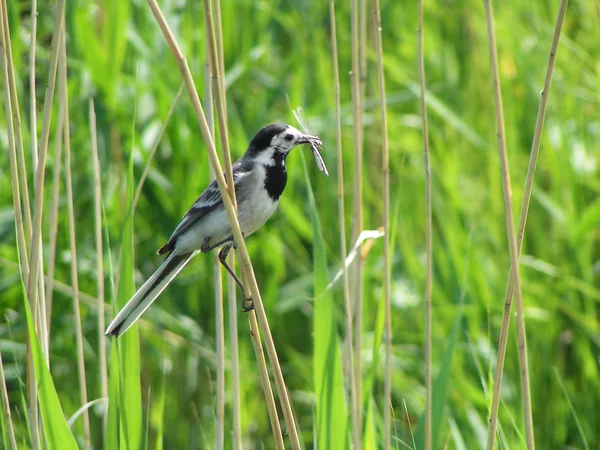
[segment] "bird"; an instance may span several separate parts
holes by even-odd
[[[150,306],[194,256],[200,253],[207,253],[220,247],[219,260],[244,292],[244,286],[226,261],[227,255],[235,245],[229,220],[216,180],[213,180],[189,209],[164,245],[156,253],[167,256],[158,268],[137,291],[111,322],[106,331],[106,335],[117,337],[126,332]],[[263,226],[276,210],[287,181],[286,158],[290,151],[298,145],[307,144],[311,146],[316,159],[318,152],[315,147],[322,147],[322,142],[318,137],[302,133],[291,125],[276,123],[265,126],[254,136],[243,156],[233,164],[232,169],[237,201],[237,215],[244,239]],[[247,308],[244,303],[243,310],[248,311],[254,307]]]

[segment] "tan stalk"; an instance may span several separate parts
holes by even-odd
[[[67,73],[67,61],[65,33],[62,33],[60,60],[59,89],[64,117],[65,173],[65,179],[67,202],[71,265],[71,282],[74,292],[73,299],[74,323],[77,353],[77,361],[79,382],[80,398],[81,406],[88,403],[84,357],[83,338],[80,309],[76,241],[71,165],[70,132]],[[84,443],[85,448],[90,448],[90,432],[89,411],[87,407],[82,414],[83,423]]]
[[[219,66],[219,74],[222,79],[220,85],[222,98],[226,99],[225,73],[224,62],[223,36],[222,31],[221,11],[220,0],[211,0],[214,14],[215,32],[215,37],[217,54],[217,58]],[[227,114],[227,105],[225,101],[223,105],[226,124],[228,119]]]
[[[285,449],[281,427],[279,421],[278,414],[273,393],[262,346],[260,332],[255,311],[250,311],[248,315],[250,327],[251,338],[256,356],[259,369],[261,382],[265,396],[269,414],[270,421],[277,450],[283,450]],[[296,449],[301,447],[292,447]]]
[[[568,0],[561,0],[553,34],[546,74],[543,88],[541,92],[529,161],[519,221],[517,236],[517,257],[520,257],[530,201],[537,162],[540,148],[541,138],[555,63],[562,27],[568,4]],[[510,307],[515,287],[515,281],[513,268],[511,264],[505,297],[505,305],[502,322],[494,382],[494,389],[490,417],[488,422],[487,449],[493,450],[496,431],[501,386],[510,318]]]
[[[356,241],[363,227],[362,196],[362,106],[360,90],[359,43],[359,11],[358,0],[351,0],[351,41],[352,63],[351,83],[352,87],[353,125],[354,177],[354,208],[353,215],[354,221],[353,226],[352,241]],[[362,300],[362,287],[363,265],[362,258],[358,258],[353,264],[353,274],[355,282],[355,297],[354,312],[355,316],[354,333],[354,372],[356,391],[354,407],[357,419],[356,424],[362,436],[362,333],[363,323]],[[359,438],[357,450],[362,449],[362,443]]]
[[[166,117],[166,118],[159,132],[153,147],[147,161],[142,175],[139,180],[133,202],[132,211],[135,211],[141,194],[142,189],[149,172],[151,164],[161,142],[179,99],[183,91],[184,87],[183,83],[182,83]]]
[[[35,204],[30,247],[30,270],[27,282],[27,294],[29,301],[35,305],[38,295],[37,291],[42,257],[42,235],[41,231],[44,199],[44,185],[47,154],[53,103],[61,36],[63,31],[65,0],[58,0],[57,4],[53,36],[52,36],[48,83],[46,88],[42,126],[42,131],[35,180]]]
[[[379,0],[374,0],[374,32],[378,71],[382,149],[382,186],[383,208],[383,226],[386,233],[383,237],[384,253],[384,293],[385,315],[385,372],[384,395],[384,450],[389,450],[391,445],[391,413],[392,409],[391,394],[391,386],[392,374],[391,365],[392,343],[391,307],[390,227],[389,208],[389,173],[389,152],[385,88],[385,80],[383,66],[383,52],[381,34],[381,21]]]
[[[426,230],[426,275],[424,304],[425,310],[425,379],[426,395],[425,418],[425,450],[430,450],[432,446],[432,431],[431,427],[432,417],[432,389],[431,356],[432,349],[431,338],[432,303],[432,215],[431,192],[431,176],[428,129],[424,59],[423,42],[423,0],[418,0],[418,57],[420,88],[420,101],[422,120],[422,131],[425,174]]]
[[[12,421],[10,405],[6,386],[6,382],[4,372],[1,351],[0,353],[0,391],[2,399],[3,408],[5,417],[4,422],[6,425],[7,430],[11,447],[12,450],[18,450],[14,429]]]
[[[213,261],[215,310],[216,361],[217,373],[216,382],[215,433],[215,450],[224,449],[225,392],[225,379],[224,330],[223,299],[222,278],[221,265],[217,253],[212,254]],[[204,85],[205,89],[205,104],[207,108],[207,122],[213,138],[215,138],[213,88],[212,83],[210,62],[208,60],[208,38],[207,40],[207,61],[204,66],[205,68]],[[209,166],[209,176],[211,180],[214,179],[212,167]]]
[[[231,376],[231,402],[233,429],[232,432],[233,450],[242,450],[241,412],[240,391],[239,356],[238,327],[237,313],[238,315],[237,285],[232,277],[227,277],[228,311],[230,340]],[[233,252],[229,256],[229,264],[231,268],[235,267],[236,258]],[[272,392],[267,372],[267,380],[272,398]],[[279,423],[278,418],[275,422]],[[266,367],[266,363],[262,362]],[[275,405],[273,400],[273,406]]]
[[[334,0],[330,0],[330,21],[334,84],[334,95],[336,122],[337,179],[338,210],[339,220],[341,261],[345,261],[347,254],[346,232],[345,225],[344,186],[341,123],[341,109],[338,56]],[[352,314],[347,265],[342,263],[344,301],[345,313],[345,343],[347,344],[348,370],[352,424],[352,436],[353,448],[360,448],[361,433],[358,416],[359,412],[355,407],[357,394],[356,389],[352,340],[353,335]]]
[[[228,306],[230,341],[231,373],[232,390],[231,394],[232,398],[231,400],[233,428],[232,435],[234,449],[242,449],[241,432],[239,364],[237,311],[237,297],[236,299],[237,286],[232,277],[227,277]],[[219,71],[220,85],[220,90],[223,101],[223,118],[225,125],[225,130],[228,130],[228,122],[226,96],[224,58],[220,0],[212,0],[212,7],[214,14],[216,48]],[[235,268],[235,253],[232,252],[229,257],[229,263],[231,267]],[[228,161],[225,159],[225,168],[226,172],[230,170],[228,166]]]
[[[488,35],[490,56],[492,71],[496,112],[498,148],[501,170],[506,224],[510,254],[511,269],[514,279],[514,291],[517,313],[516,321],[517,325],[517,336],[523,400],[523,407],[527,446],[528,450],[534,450],[534,439],[529,380],[529,372],[527,360],[527,350],[520,279],[518,262],[519,258],[513,220],[511,198],[512,194],[507,152],[506,148],[502,98],[499,75],[492,6],[490,0],[484,0]],[[505,305],[506,314],[510,313],[512,303],[511,298]]]
[[[31,35],[29,59],[29,68],[30,108],[31,148],[32,166],[37,167],[38,155],[37,128],[37,102],[36,97],[37,93],[36,88],[36,58],[37,36],[37,18],[38,14],[37,7],[37,0],[32,0],[31,5]]]
[[[282,408],[293,448],[300,448],[299,440],[294,420],[293,413],[273,340],[268,323],[262,300],[250,259],[231,198],[227,193],[227,187],[223,173],[200,100],[197,93],[187,61],[176,42],[155,0],[148,0],[149,5],[166,39],[169,46],[175,57],[187,87],[203,138],[206,144],[210,162],[213,168],[231,226],[233,235],[241,261],[242,274],[245,270],[248,276],[246,287],[250,289],[256,310],[258,322],[264,333],[265,343],[274,374],[279,396],[282,402]]]
[[[10,90],[13,118],[13,129],[17,152],[17,163],[19,174],[19,180],[22,203],[22,213],[24,214],[25,232],[25,239],[28,244],[31,244],[32,222],[27,173],[25,161],[20,109],[14,71],[9,24],[7,19],[3,27],[4,39],[6,43],[6,54],[8,62],[8,86]],[[47,361],[49,360],[48,351],[48,334],[46,330],[46,315],[45,300],[43,284],[43,262],[38,266],[37,280],[39,291],[38,297],[30,297],[29,300],[31,304],[36,328],[40,337],[41,345]],[[6,6],[3,1],[4,16],[7,18],[7,13]],[[42,252],[41,241],[39,251]],[[33,129],[32,136],[37,130]]]
[[[23,223],[23,213],[21,207],[21,196],[19,188],[19,171],[17,165],[17,160],[13,119],[11,103],[11,94],[9,78],[13,70],[12,60],[8,58],[7,50],[10,45],[7,38],[8,20],[6,2],[3,0],[0,4],[0,32],[2,68],[4,89],[4,98],[10,159],[11,183],[15,213],[17,240],[19,248],[21,277],[24,282],[29,281],[30,271],[27,252],[28,251]],[[38,416],[38,394],[31,350],[29,344],[31,336],[27,333],[27,365],[26,369],[27,377],[27,387],[29,404],[27,413],[29,417],[30,432],[32,447],[36,450],[40,449],[39,425]],[[27,296],[28,300],[33,307],[31,297]]]
[[[100,368],[100,385],[101,397],[108,398],[108,383],[106,349],[105,330],[105,319],[104,296],[105,292],[104,279],[103,245],[102,226],[102,190],[97,138],[97,127],[94,100],[90,98],[89,105],[89,117],[91,137],[92,159],[92,170],[94,178],[94,205],[95,227],[96,263],[97,295],[97,318],[98,348]],[[108,409],[105,408],[102,420],[103,428],[102,426],[104,441],[106,437],[108,414]]]
[[[50,211],[49,254],[49,262],[47,270],[47,277],[45,281],[47,320],[47,330],[49,335],[51,328],[51,317],[53,297],[55,265],[56,261],[58,221],[59,216],[58,212],[60,200],[60,179],[62,167],[62,147],[63,127],[64,117],[62,104],[59,104],[59,110],[57,120],[55,143],[54,171],[53,176],[52,198]]]
[[[6,40],[5,29],[8,20],[5,13],[6,9],[5,0],[0,5],[0,45],[3,80],[4,90],[3,88],[4,98],[9,155],[11,176],[11,184],[12,190],[18,241],[21,275],[26,282],[29,276],[29,266],[27,250],[27,240],[23,220],[24,215],[21,204],[21,195],[19,185],[19,173],[17,161],[17,154],[15,142],[15,130],[13,120],[11,94],[11,90],[5,87],[10,85],[9,78],[12,71],[12,61],[8,59],[7,48],[9,44]]]

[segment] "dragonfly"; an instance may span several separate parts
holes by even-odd
[[[323,159],[316,144],[311,141],[311,146],[313,155],[316,161],[317,166],[319,170],[323,172],[327,177],[329,174],[327,168]],[[296,109],[292,111],[295,118],[304,133],[311,134],[305,120],[303,110],[301,107],[297,107]]]

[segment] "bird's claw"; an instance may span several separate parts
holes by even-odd
[[[247,313],[255,309],[254,303],[252,297],[245,299],[244,300],[242,304],[242,311]]]

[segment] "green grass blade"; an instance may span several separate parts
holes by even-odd
[[[554,372],[557,380],[561,389],[564,395],[570,411],[572,415],[579,433],[585,450],[590,450],[584,431],[576,411],[574,407],[570,397],[563,382],[561,378],[558,370],[556,366],[554,366]]]
[[[109,404],[105,448],[120,448],[119,441],[120,432],[119,431],[119,417],[120,375],[119,371],[117,346],[113,344],[112,348],[110,361],[109,382]]]
[[[38,386],[39,404],[47,450],[77,450],[78,448],[76,441],[68,425],[56,392],[55,387],[37,336],[32,316],[26,296],[23,295],[24,304],[27,320],[29,339],[34,364],[35,374]]]
[[[126,333],[117,340],[119,354],[120,382],[121,389],[119,398],[121,435],[129,450],[140,449],[142,444],[142,398],[140,380],[140,356],[138,326],[134,324]],[[124,220],[124,224],[121,245],[120,272],[117,300],[117,305],[122,308],[135,292],[134,272],[133,221],[131,208],[133,197],[133,159],[131,158],[129,164],[127,186],[127,214]]]
[[[336,327],[333,299],[329,291],[323,294],[329,282],[327,262],[318,214],[314,197],[303,156],[312,222],[313,234],[315,301],[313,318],[314,332],[314,352],[313,357],[314,387],[316,399],[316,405],[317,449],[343,449],[348,447],[347,418],[347,409],[344,398],[340,347]]]
[[[438,448],[437,444],[441,428],[451,376],[451,371],[452,359],[459,332],[462,328],[463,307],[461,302],[456,320],[449,338],[442,360],[439,370],[433,381],[432,398],[432,448]],[[424,448],[424,427],[420,426],[415,437],[417,446],[418,450]],[[424,424],[424,414],[420,415],[419,424]]]

